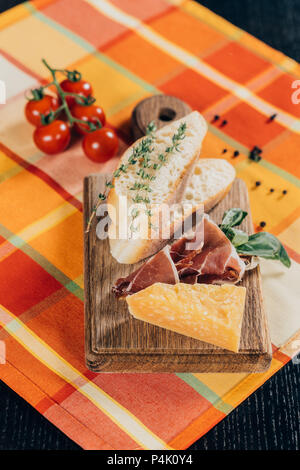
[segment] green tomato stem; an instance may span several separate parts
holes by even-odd
[[[55,119],[58,114],[63,111],[65,112],[70,125],[71,127],[75,122],[81,124],[88,125],[89,129],[87,132],[91,132],[102,127],[101,122],[97,118],[97,125],[90,121],[86,121],[73,117],[67,102],[66,97],[68,96],[72,96],[84,102],[84,97],[78,94],[70,92],[65,92],[62,88],[56,77],[56,73],[58,72],[62,73],[67,74],[68,71],[60,69],[54,69],[49,65],[45,59],[41,59],[43,63],[50,72],[52,77],[52,82],[40,88],[43,89],[51,85],[55,86],[60,97],[62,104],[57,110],[53,112],[52,116],[52,120]]]

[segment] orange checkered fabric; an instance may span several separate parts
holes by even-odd
[[[203,435],[300,351],[300,324],[296,294],[299,286],[300,177],[300,105],[292,103],[293,83],[300,75],[299,65],[191,0],[34,0],[0,15],[0,78],[6,85],[6,104],[0,106],[0,338],[6,358],[0,362],[0,378],[84,449],[183,449]],[[78,69],[93,86],[96,99],[104,107],[110,125],[117,129],[120,140],[120,153],[131,142],[129,119],[136,102],[150,95],[160,93],[172,94],[184,100],[204,115],[210,126],[203,146],[202,157],[227,158],[248,185],[255,227],[263,220],[268,230],[280,238],[293,260],[291,269],[287,270],[277,263],[264,261],[262,265],[264,294],[268,311],[274,354],[270,370],[262,374],[96,374],[89,372],[84,363],[82,235],[82,179],[89,173],[111,171],[117,163],[118,157],[102,165],[91,162],[84,156],[79,141],[61,155],[44,155],[32,143],[32,128],[24,118],[25,91],[50,79],[41,62],[43,56],[56,68]],[[255,144],[263,149],[263,159],[257,163],[248,159],[249,151]],[[277,114],[276,120],[268,121],[271,114]],[[215,114],[222,117],[213,122]],[[261,186],[254,186],[259,178]],[[234,150],[240,151],[235,159]]]

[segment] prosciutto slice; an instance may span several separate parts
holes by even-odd
[[[179,282],[179,277],[175,266],[170,255],[170,247],[166,245],[163,249],[153,256],[135,271],[125,278],[121,278],[117,280],[113,287],[113,292],[119,297],[133,294],[157,282],[172,284]]]
[[[240,281],[245,271],[245,265],[238,255],[234,247],[218,226],[205,215],[203,219],[197,226],[195,232],[192,237],[186,235],[180,239],[175,241],[171,246],[167,246],[148,260],[139,268],[127,277],[119,279],[113,287],[114,293],[119,297],[133,294],[157,282],[172,284],[179,282],[192,284],[199,283],[211,283],[215,284],[232,283],[236,283]]]
[[[219,227],[205,215],[203,221],[203,246],[199,249],[196,247],[192,252],[188,252],[187,247],[191,240],[186,240],[184,244],[180,239],[171,246],[171,254],[180,278],[180,281],[193,284],[196,282],[203,283],[212,283],[216,284],[229,282],[230,283],[235,283],[241,280],[245,270],[245,265],[238,255],[234,247]]]

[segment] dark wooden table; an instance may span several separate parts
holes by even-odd
[[[275,450],[299,450],[300,446],[300,365],[290,362],[249,398],[245,401],[226,418],[190,448],[194,450],[242,450],[246,449]],[[300,62],[300,0],[200,0],[201,3],[238,26]],[[68,438],[0,380],[0,450],[9,449],[80,449],[77,445]],[[22,2],[17,0],[0,0],[0,12]]]

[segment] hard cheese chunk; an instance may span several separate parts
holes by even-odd
[[[156,283],[141,291],[126,298],[130,313],[136,318],[199,340],[207,342],[232,351],[237,352],[239,348],[241,329],[245,300],[246,288],[227,284],[223,285],[199,284],[192,285],[181,283],[173,285]]]

